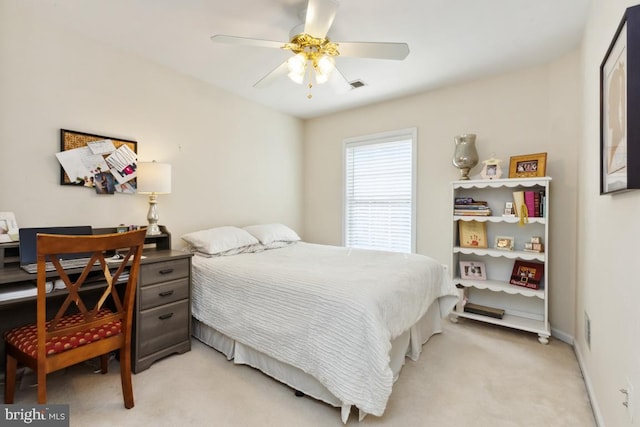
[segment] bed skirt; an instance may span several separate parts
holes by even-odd
[[[351,409],[351,405],[343,403],[318,381],[310,375],[297,368],[279,361],[233,339],[219,332],[213,328],[193,318],[192,335],[200,341],[224,354],[228,360],[233,360],[235,364],[244,364],[252,367],[304,394],[327,403],[333,406],[341,408],[341,416],[343,423],[347,422]],[[432,335],[442,332],[441,310],[437,299],[421,319],[412,327],[393,340],[390,355],[390,366],[396,381],[405,362],[406,356],[416,361],[421,353],[422,347]],[[366,414],[360,412],[359,419],[362,420]]]

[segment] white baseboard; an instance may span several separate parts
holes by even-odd
[[[573,336],[566,333],[557,329],[551,328],[551,333],[552,337],[556,338],[572,346],[574,346],[574,338]]]
[[[598,427],[606,427],[596,399],[593,391],[593,387],[589,376],[586,370],[582,353],[579,346],[574,342],[573,346],[582,374],[590,401],[595,420]]]

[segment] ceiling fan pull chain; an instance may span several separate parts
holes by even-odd
[[[313,86],[312,81],[312,75],[311,68],[314,68],[312,67],[308,67],[307,72],[308,70],[308,93],[307,98],[310,99],[314,96],[312,94],[311,91]]]

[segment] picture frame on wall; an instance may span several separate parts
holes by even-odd
[[[640,5],[627,8],[604,57],[600,67],[600,195],[609,194],[640,188],[640,122],[633,115],[638,113],[640,106],[640,38]]]
[[[511,156],[509,170],[509,178],[525,178],[542,177],[546,176],[547,152],[543,153],[539,153],[515,156]]]
[[[65,129],[60,129],[60,152],[56,154],[61,165],[60,170],[60,185],[74,185],[95,188],[96,175],[103,173],[111,173],[113,168],[109,164],[109,159],[116,151],[122,157],[130,157],[131,161],[125,163],[132,163],[131,178],[119,180],[118,184],[128,184],[132,191],[124,191],[122,186],[117,187],[118,191],[127,192],[135,192],[136,185],[135,172],[135,167],[137,155],[137,141],[81,132]],[[117,170],[115,178],[121,177],[128,164],[123,166],[122,170]],[[72,169],[75,173],[71,179],[67,172],[71,173]],[[99,159],[90,163],[92,158]]]

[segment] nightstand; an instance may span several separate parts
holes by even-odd
[[[173,353],[183,353],[190,350],[191,286],[191,254],[168,250],[145,252],[146,257],[141,264],[134,315],[132,351],[132,371],[137,373],[146,369],[154,362]]]
[[[171,250],[171,235],[165,226],[160,225],[160,235],[146,236],[145,241],[145,248],[141,262],[134,308],[131,351],[132,357],[132,372],[138,373],[148,368],[155,362],[172,354],[189,352],[191,348],[191,253]],[[113,232],[112,229],[94,229],[94,233]]]

